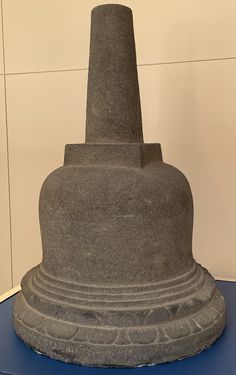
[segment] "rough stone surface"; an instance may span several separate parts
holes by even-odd
[[[87,111],[86,132],[86,142],[91,143],[118,143],[139,142],[143,142],[141,115],[139,91],[137,75],[135,46],[134,39],[132,13],[129,8],[119,5],[105,5],[95,7],[92,12],[89,70],[88,81]]]
[[[15,332],[30,346],[36,350],[49,356],[63,361],[98,366],[130,367],[171,361],[198,353],[212,344],[221,335],[225,322],[225,306],[223,297],[216,287],[213,279],[207,271],[194,261],[192,254],[193,203],[190,187],[184,175],[174,167],[163,163],[160,144],[143,144],[132,18],[132,13],[128,8],[118,5],[97,6],[92,13],[90,64],[88,90],[86,144],[66,146],[64,166],[51,173],[44,182],[40,196],[39,211],[43,250],[43,262],[28,272],[22,280],[22,292],[17,296],[14,311]]]

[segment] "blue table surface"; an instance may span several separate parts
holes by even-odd
[[[25,375],[52,375],[56,374],[63,375],[70,375],[74,374],[87,375],[118,375],[122,374],[139,375],[150,375],[154,374],[163,375],[197,375],[206,375],[212,374],[217,375],[221,374],[228,375],[236,375],[236,283],[218,281],[217,284],[223,293],[227,304],[227,324],[222,336],[212,345],[212,347],[193,357],[171,363],[164,364],[147,367],[134,368],[132,369],[92,368],[78,365],[68,364],[55,360],[49,358],[45,356],[38,354],[23,344],[21,340],[15,335],[12,320],[12,308],[14,297],[8,299],[0,304],[0,374]]]

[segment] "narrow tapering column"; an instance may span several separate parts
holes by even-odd
[[[115,5],[104,5],[96,7],[92,10],[89,69],[87,101],[86,140],[87,143],[139,143],[143,141],[139,90],[137,72],[132,13],[128,7],[113,4]]]

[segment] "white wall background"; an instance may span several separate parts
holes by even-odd
[[[236,176],[235,172],[236,152],[236,0],[128,0],[119,2],[133,9],[145,142],[161,142],[165,161],[173,164],[183,171],[189,180],[193,191],[195,206],[194,241],[193,247],[195,258],[212,272],[215,277],[236,280],[236,227],[235,223],[236,201]],[[18,284],[24,273],[41,260],[41,248],[37,208],[40,188],[45,177],[63,162],[64,144],[69,143],[79,143],[84,141],[84,134],[90,15],[91,8],[108,1],[82,0],[2,0],[0,47],[0,248],[1,252],[0,277],[0,293]]]

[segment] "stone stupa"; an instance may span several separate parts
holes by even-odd
[[[39,211],[43,251],[42,263],[28,272],[22,280],[22,291],[17,295],[14,310],[14,322],[17,335],[28,345],[39,352],[59,360],[95,366],[123,366],[130,367],[171,361],[193,355],[210,346],[222,333],[225,323],[225,306],[223,297],[210,274],[193,260],[192,247],[193,205],[190,187],[184,175],[174,167],[163,163],[160,144],[144,144],[143,138],[132,15],[130,8],[119,5],[105,5],[96,7],[92,11],[86,130],[86,144],[66,144],[64,166],[51,173],[44,182],[40,196]]]

